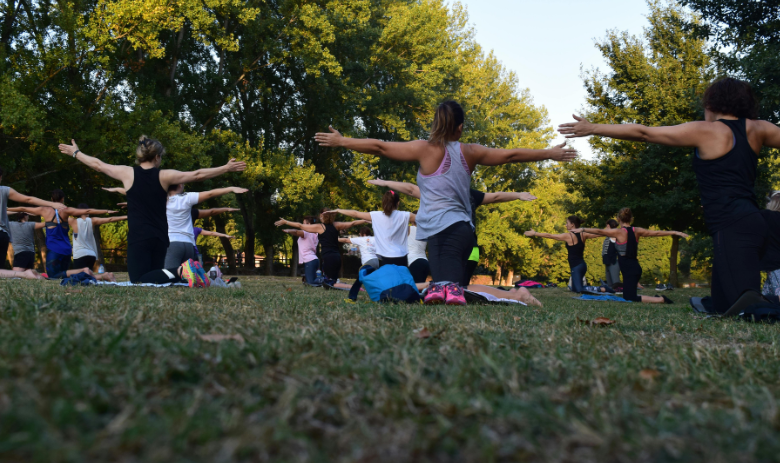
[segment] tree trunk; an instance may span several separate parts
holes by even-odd
[[[293,277],[297,277],[298,265],[298,250],[297,239],[293,237],[292,256],[292,261],[290,262],[291,276]]]
[[[679,247],[679,236],[674,235],[672,238],[672,243],[670,253],[670,273],[669,277],[670,283],[674,288],[678,287],[678,274],[677,270]]]
[[[45,274],[46,270],[45,266],[47,253],[46,240],[44,232],[42,229],[37,229],[34,234],[35,238],[35,241],[41,255],[41,261],[37,270]]]
[[[493,283],[495,285],[500,285],[501,283],[502,270],[500,265],[497,265],[497,268],[495,276]]]
[[[512,286],[514,277],[514,270],[510,268],[507,272],[507,274],[504,285],[502,286]]]
[[[219,238],[225,252],[226,257],[228,264],[228,274],[236,274],[236,260],[235,251],[230,240],[225,238]],[[226,223],[224,217],[220,215],[212,216],[215,224],[216,231],[220,233],[226,234]]]
[[[264,245],[265,255],[265,267],[266,275],[271,276],[273,275],[273,267],[274,249],[273,245]]]

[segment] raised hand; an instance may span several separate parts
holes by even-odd
[[[278,227],[281,226],[286,225],[289,223],[286,219],[280,218],[280,220],[279,220],[274,223],[274,225]]]
[[[366,182],[372,185],[383,187],[386,185],[386,181],[381,179],[371,179],[373,180],[369,180]]]
[[[676,235],[684,239],[690,238],[689,237],[689,235],[685,233],[681,232],[677,232]]]
[[[330,133],[316,133],[314,138],[317,143],[321,146],[332,147],[339,147],[343,137],[340,132],[335,129],[331,126],[329,126]]]
[[[533,230],[529,230],[524,232],[524,235],[528,237],[532,237],[535,236],[536,232]]]
[[[242,161],[237,161],[233,158],[226,164],[228,172],[240,172],[246,170],[247,164],[246,166],[246,162]]]
[[[73,153],[79,149],[74,139],[71,140],[71,145],[63,144],[59,144],[58,149],[64,154],[71,156],[73,156]]]
[[[248,192],[249,190],[245,188],[237,187],[231,187],[232,192],[236,194],[242,194]],[[238,211],[238,209],[234,209],[234,211]]]
[[[571,147],[567,147],[565,142],[561,144],[554,147],[549,150],[549,159],[561,162],[569,162],[577,158],[577,151]]]
[[[525,201],[532,201],[537,199],[537,197],[531,194],[526,192],[523,192],[519,194],[520,200]]]
[[[122,203],[117,203],[118,206],[120,206],[120,208],[126,208],[127,206],[127,202],[120,202]]]
[[[238,212],[241,210],[238,208],[227,208],[227,212]]]
[[[576,115],[572,115],[576,122],[565,123],[558,126],[558,132],[564,135],[566,139],[588,136],[593,134],[593,129],[594,125],[584,118]]]

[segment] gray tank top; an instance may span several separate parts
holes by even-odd
[[[433,175],[422,175],[418,169],[417,182],[421,195],[419,211],[417,215],[417,240],[424,241],[454,224],[460,222],[470,223],[473,229],[474,225],[471,221],[470,189],[470,174],[462,154],[460,142],[449,142],[445,148],[445,155],[439,168]]]
[[[76,259],[83,257],[90,256],[97,257],[96,243],[94,238],[93,229],[91,218],[83,219],[77,218],[78,234],[73,234],[73,258]]]

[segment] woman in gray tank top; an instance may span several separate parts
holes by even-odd
[[[454,101],[447,101],[436,108],[429,139],[406,142],[387,142],[379,140],[347,138],[331,127],[329,133],[317,133],[315,139],[321,146],[343,148],[363,153],[386,157],[395,160],[419,163],[417,181],[421,194],[421,200],[417,223],[417,239],[423,241],[427,240],[429,259],[433,281],[425,297],[425,303],[443,303],[455,305],[465,305],[465,300],[461,286],[469,283],[463,281],[467,259],[473,246],[473,228],[469,196],[470,176],[477,165],[493,166],[516,162],[527,162],[549,160],[570,161],[576,158],[576,151],[562,144],[546,150],[522,149],[494,149],[475,144],[462,144],[458,141],[462,134],[465,117],[462,107]]]

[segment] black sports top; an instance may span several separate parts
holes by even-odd
[[[719,119],[732,130],[734,141],[733,148],[724,156],[711,160],[702,160],[696,152],[693,158],[693,167],[698,181],[705,222],[710,233],[713,234],[734,223],[743,217],[759,211],[755,190],[758,157],[748,142],[746,131],[746,118],[735,120]]]
[[[627,232],[627,241],[623,243],[616,243],[616,247],[618,252],[618,259],[632,259],[636,260],[638,255],[638,240],[636,236],[634,231],[634,227],[623,227]]]
[[[617,250],[614,242],[609,238],[605,238],[603,243],[602,252],[602,261],[604,265],[611,265],[616,263],[617,259]]]
[[[780,269],[780,233],[777,231],[780,230],[780,212],[765,209],[760,211],[765,220],[767,227],[765,228],[769,231],[766,246],[766,250],[760,261],[760,270],[768,272]]]
[[[578,238],[578,242],[571,246],[566,243],[565,242],[568,253],[568,261],[570,266],[574,266],[584,262],[584,252],[585,246],[580,233],[571,233]]]
[[[168,244],[168,229],[166,209],[168,194],[161,184],[159,179],[160,169],[156,168],[144,169],[139,166],[133,166],[134,178],[132,187],[127,191],[128,227],[128,244],[150,239],[158,239]]]
[[[333,224],[323,224],[325,231],[318,235],[319,242],[321,246],[321,254],[339,253],[340,242],[338,242],[339,232]]]

